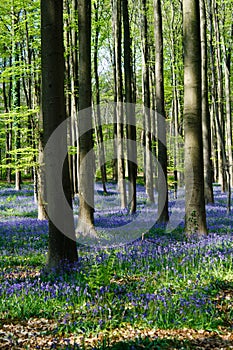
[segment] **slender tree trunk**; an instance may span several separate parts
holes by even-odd
[[[212,150],[211,154],[213,166],[213,182],[217,182],[218,180],[218,166],[217,147],[217,141],[216,137],[217,133],[216,128],[216,123],[215,112],[214,107],[216,106],[212,103],[210,106],[210,110],[211,128],[211,146],[212,144],[211,152]]]
[[[223,140],[225,140],[225,124],[223,108],[223,80],[222,67],[221,63],[222,59],[220,40],[219,21],[217,13],[218,13],[218,8],[217,4],[215,0],[212,0],[212,7],[213,19],[214,29],[216,44],[216,60],[217,82],[217,99],[218,119],[219,117],[221,131],[223,135]],[[225,152],[225,141],[223,145],[219,134],[218,138],[219,138],[218,142],[219,146],[219,174],[221,174],[221,179],[222,191],[225,192],[227,188],[226,169],[224,162],[224,157],[223,153]]]
[[[26,64],[31,70],[30,74],[27,78],[26,74],[22,76],[22,83],[27,106],[29,110],[33,110],[34,106],[33,105],[33,82],[35,86],[34,76],[33,65],[34,64],[33,59],[33,50],[30,45],[30,38],[28,22],[28,13],[26,9],[24,11],[25,24],[26,38],[26,56],[25,58]],[[34,118],[34,114],[28,116],[27,125],[28,126],[27,139],[28,145],[34,149],[38,148],[36,144],[37,140],[35,133],[37,126],[37,122]],[[37,169],[35,165],[31,169],[32,178],[34,183],[34,197],[35,203],[38,203],[38,178]],[[36,164],[38,160],[36,154],[34,154],[33,159],[34,164]],[[24,55],[21,48],[21,59],[23,60]]]
[[[99,85],[98,62],[98,56],[99,34],[99,29],[100,31],[98,20],[99,22],[99,10],[100,4],[99,0],[94,4],[95,10],[95,22],[96,30],[95,34],[94,55],[94,70],[96,93],[96,114],[95,112],[96,118],[96,135],[98,147],[99,160],[100,164],[101,177],[103,188],[104,193],[107,193],[106,185],[107,179],[106,170],[105,157],[105,153],[103,139],[103,134],[101,122],[100,107],[100,89]]]
[[[184,49],[184,122],[185,144],[185,229],[186,235],[194,234],[203,235],[207,234],[205,206],[204,193],[203,153],[202,136],[201,105],[201,58],[200,35],[200,19],[199,4],[198,0],[183,0],[183,21]]]
[[[230,78],[231,74],[231,51],[232,53],[231,45],[227,50],[225,42],[223,44],[224,65],[225,81],[225,86],[226,108],[226,129],[227,151],[227,159],[229,170],[230,182],[230,186],[233,186],[233,153],[232,132],[232,118],[231,114],[232,110],[231,105],[231,82]],[[231,34],[233,37],[233,23],[232,26]],[[224,39],[222,40],[225,41]]]
[[[10,165],[11,161],[11,153],[10,153],[12,149],[12,122],[7,122],[6,125],[6,138],[5,147],[6,163],[7,167],[6,168],[6,178],[8,183],[11,183],[11,169]],[[10,104],[10,99],[8,99],[6,85],[6,84],[3,80],[3,90],[2,88],[3,93],[4,107],[5,113],[9,113],[10,107],[9,102]],[[6,62],[4,58],[3,65],[5,69],[6,67]],[[11,88],[11,83],[10,85],[10,90]]]
[[[60,179],[56,173],[60,173],[61,169],[57,169],[59,165],[61,154],[67,150],[67,134],[58,139],[45,154],[45,168],[46,196],[47,210],[49,218],[49,241],[47,261],[47,267],[49,270],[53,268],[61,268],[64,261],[73,262],[77,260],[77,251],[72,210],[68,209],[67,202],[72,206],[71,191],[67,156],[65,159],[63,167],[63,178]],[[44,137],[43,141],[45,146],[53,133],[61,124],[65,119],[64,77],[64,60],[63,37],[63,0],[41,0],[41,30],[42,52],[42,109],[43,117]],[[61,180],[63,185],[64,195],[61,193],[60,186]]]
[[[66,88],[68,92],[66,95],[67,116],[71,118],[71,122],[69,132],[69,145],[72,146],[73,153],[69,155],[69,167],[72,185],[72,196],[78,192],[78,180],[77,157],[77,118],[78,102],[77,95],[78,85],[78,81],[77,77],[78,75],[77,60],[78,62],[77,53],[77,31],[76,27],[77,17],[77,0],[72,0],[72,2],[66,0],[66,8],[67,14],[66,23],[67,27],[66,34],[66,49],[67,53],[66,58],[66,81],[67,86]]]
[[[124,122],[123,117],[123,108],[122,79],[121,56],[122,55],[121,44],[122,33],[121,26],[121,0],[113,0],[113,12],[114,34],[115,57],[116,61],[116,94],[117,100],[116,107],[117,129],[117,164],[118,182],[118,186],[120,194],[121,204],[121,208],[126,208],[127,206],[126,192],[125,181],[125,174],[124,153],[123,136],[124,138],[123,127]]]
[[[93,137],[92,114],[92,109],[91,98],[92,94],[91,73],[91,0],[79,0],[78,5],[78,17],[79,39],[79,64],[78,68],[79,78],[79,112],[78,117],[79,139],[79,214],[78,231],[82,234],[92,235],[94,232],[94,164]]]
[[[202,122],[203,144],[204,173],[205,203],[214,203],[213,190],[212,184],[213,182],[213,173],[211,157],[211,137],[210,116],[208,98],[208,81],[207,74],[208,70],[207,53],[206,25],[206,15],[205,2],[204,0],[200,0],[200,24],[201,42],[202,76]]]
[[[18,150],[20,149],[21,145],[21,135],[20,124],[18,116],[16,116],[15,127],[15,136],[16,160],[15,183],[15,188],[18,192],[21,188],[21,181],[22,183],[21,175],[21,171],[19,170],[20,162],[20,158],[18,154]],[[15,78],[14,97],[14,102],[13,102],[15,110],[19,113],[20,109],[20,77],[17,75]],[[19,64],[19,56],[17,52],[16,57],[16,68]],[[16,44],[16,50],[18,50],[18,44]]]
[[[116,111],[117,97],[117,88],[116,67],[116,58],[115,39],[115,35],[116,37],[115,30],[115,23],[114,8],[115,4],[114,0],[111,0],[112,12],[112,27],[113,45],[113,49],[112,51],[110,46],[110,51],[112,54],[112,66],[113,70],[114,90],[114,104],[113,125],[113,149],[112,170],[112,180],[116,182],[118,182],[118,178],[117,155],[117,115]]]
[[[20,160],[18,153],[18,149],[20,149],[20,124],[18,120],[18,115],[20,107],[20,76],[17,71],[19,64],[19,42],[16,41],[17,36],[16,35],[18,31],[19,14],[15,12],[14,2],[12,5],[11,9],[12,23],[12,66],[13,70],[12,87],[12,105],[13,109],[16,113],[14,120],[15,142],[15,189],[20,191],[21,187],[21,173],[19,169]]]
[[[143,75],[143,104],[144,108],[145,128],[145,169],[146,191],[149,202],[154,203],[153,173],[152,160],[152,147],[151,132],[150,97],[149,74],[149,55],[148,34],[147,11],[147,0],[142,0],[142,41]]]
[[[38,220],[48,220],[48,216],[46,210],[46,200],[45,202],[46,194],[46,188],[44,172],[44,162],[43,141],[43,135],[40,130],[39,132],[38,151],[38,164],[39,164],[36,170],[36,183],[33,185],[36,186],[36,196],[38,211]],[[43,122],[41,116],[39,117],[40,121],[40,127],[41,131],[42,129]]]
[[[175,34],[173,29],[174,27],[174,4],[172,4],[171,31],[171,63],[172,77],[173,95],[172,112],[174,127],[173,135],[174,139],[173,141],[174,163],[174,197],[177,198],[178,184],[178,167],[179,161],[178,163],[179,155],[179,135],[178,131],[179,123],[179,107],[178,94],[177,87],[176,60],[175,39]]]
[[[126,108],[127,130],[127,141],[128,163],[129,189],[130,209],[130,213],[135,213],[137,200],[136,195],[136,188],[137,166],[137,158],[136,135],[136,130],[135,107],[133,104],[132,79],[132,57],[131,42],[129,21],[128,6],[128,0],[122,0],[123,15],[124,33],[124,62],[125,84],[125,96]]]
[[[154,0],[154,22],[155,50],[155,69],[156,91],[156,107],[158,127],[158,161],[160,166],[158,168],[158,222],[162,223],[166,223],[169,219],[168,210],[168,197],[167,174],[167,157],[166,134],[166,124],[164,102],[164,89],[163,66],[163,47],[162,24],[161,4],[160,0]]]
[[[211,117],[212,131],[213,129],[212,136],[212,155],[214,167],[214,180],[217,182],[221,182],[221,171],[219,170],[221,167],[219,163],[221,159],[220,150],[220,144],[218,134],[218,130],[216,118],[218,112],[217,105],[217,95],[216,78],[215,80],[216,72],[214,60],[213,34],[213,18],[211,1],[209,0],[208,1],[209,23],[209,31],[210,35],[209,46],[209,51],[211,71],[211,97],[212,101],[211,106]]]
[[[71,83],[73,76],[71,72],[72,68],[72,45],[71,28],[73,24],[72,21],[72,16],[70,8],[68,1],[64,1],[63,6],[65,6],[65,11],[67,15],[65,19],[64,26],[64,42],[65,58],[66,56],[65,63],[65,88],[66,92],[65,97],[66,113],[66,117],[72,117],[72,102],[73,92],[71,87]],[[73,163],[72,160],[73,156],[69,151],[68,156],[69,171],[72,191],[72,199],[74,196],[74,184],[73,171],[72,167]],[[72,123],[70,123],[68,130],[68,138],[67,136],[68,147],[72,146]]]

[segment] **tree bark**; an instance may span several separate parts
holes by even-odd
[[[63,0],[41,0],[41,20],[42,60],[42,105],[44,136],[43,141],[45,146],[53,133],[65,119],[64,77],[64,59],[63,36]],[[67,135],[62,135],[62,138],[58,140],[52,146],[50,152],[45,152],[45,168],[46,196],[47,210],[49,218],[49,237],[47,263],[47,269],[58,268],[62,268],[65,260],[72,263],[77,260],[77,251],[72,211],[66,210],[67,202],[71,207],[72,202],[71,195],[71,190],[67,157],[64,162],[63,171],[63,178],[57,178],[57,169],[61,155],[64,149],[67,150]],[[63,179],[63,185],[66,202],[62,193],[60,194],[59,183]],[[55,225],[60,222],[59,228]]]
[[[150,100],[150,96],[149,73],[149,56],[148,33],[147,10],[147,0],[142,0],[142,48],[143,70],[143,104],[144,108],[145,128],[144,133],[145,131],[145,171],[146,191],[148,198],[149,202],[154,203],[154,193],[153,178],[152,155],[152,148],[151,127],[151,123]]]
[[[98,62],[98,50],[99,42],[100,26],[98,22],[99,22],[99,10],[100,4],[99,0],[96,2],[98,3],[94,3],[95,13],[95,23],[96,29],[95,33],[94,52],[94,74],[95,78],[96,96],[96,104],[95,109],[96,109],[95,113],[96,119],[96,136],[98,148],[99,160],[100,165],[101,177],[103,187],[103,191],[106,195],[107,191],[106,185],[107,179],[106,170],[105,157],[105,153],[103,139],[103,132],[101,123],[100,106],[100,89],[99,85]]]
[[[184,46],[184,123],[185,145],[185,231],[187,235],[193,234],[202,235],[207,234],[206,218],[204,194],[203,152],[202,133],[201,106],[201,58],[200,35],[200,19],[199,4],[198,0],[183,0],[183,24]]]
[[[133,104],[132,79],[132,56],[130,30],[129,20],[128,5],[128,0],[122,0],[123,15],[124,35],[124,62],[125,84],[125,93],[126,111],[127,133],[127,141],[128,163],[129,189],[129,198],[130,200],[129,205],[130,213],[135,213],[137,204],[136,191],[137,164],[137,158],[136,135],[136,130],[135,107]]]
[[[92,91],[91,76],[91,0],[79,0],[78,5],[78,18],[79,40],[79,64],[78,68],[79,90],[79,109],[78,118],[79,140],[79,212],[78,231],[84,235],[92,235],[94,232],[94,164],[93,141],[92,111],[91,102]]]
[[[233,186],[233,152],[232,131],[232,119],[231,112],[232,114],[231,101],[231,78],[230,80],[231,73],[231,51],[232,53],[231,45],[227,50],[224,36],[223,38],[223,48],[224,62],[225,84],[226,109],[226,129],[227,151],[228,165],[229,169],[230,181],[230,184],[227,185]],[[231,36],[233,36],[233,24],[232,22]]]
[[[204,178],[205,200],[206,203],[214,203],[213,188],[212,184],[213,182],[213,171],[211,157],[211,133],[210,116],[208,98],[208,79],[207,74],[208,70],[207,53],[206,25],[206,15],[205,2],[204,0],[200,0],[200,18],[201,50],[202,74],[202,122],[203,144],[203,148],[204,170]]]
[[[223,90],[222,67],[221,63],[222,59],[220,40],[219,21],[217,13],[218,13],[218,6],[215,0],[212,0],[212,7],[213,21],[214,29],[216,44],[216,55],[215,57],[216,61],[217,83],[217,110],[218,116],[220,123],[221,132],[224,140],[225,140],[225,124],[223,106]],[[219,153],[218,151],[219,158],[218,162],[219,168],[220,182],[222,186],[222,191],[225,192],[227,188],[226,167],[224,163],[225,141],[222,145],[221,137],[218,133],[218,143]]]
[[[158,168],[158,223],[167,223],[169,219],[168,210],[168,197],[167,174],[167,157],[166,134],[166,120],[164,104],[164,88],[163,65],[163,46],[162,23],[161,4],[160,0],[154,0],[154,25],[155,47],[155,70],[156,92],[156,108],[158,128],[158,161],[160,166]]]
[[[5,127],[6,131],[5,151],[6,161],[6,165],[10,165],[6,167],[6,178],[8,183],[10,184],[12,178],[10,162],[11,163],[12,137],[12,122],[7,122]],[[5,81],[3,81],[2,90],[3,94],[4,106],[5,113],[9,113],[10,109],[10,105],[11,101],[10,97],[7,93],[7,89]],[[10,82],[9,93],[11,93],[12,85],[11,80]],[[6,61],[4,58],[3,63],[3,67],[6,68]]]
[[[124,123],[123,108],[122,77],[121,57],[122,53],[121,44],[122,33],[121,26],[121,0],[113,0],[112,4],[113,14],[114,40],[116,71],[116,108],[117,130],[117,147],[117,166],[118,186],[120,194],[121,206],[122,210],[127,207],[126,191],[125,182],[125,171],[124,156],[124,152],[123,137],[124,139],[123,127]]]

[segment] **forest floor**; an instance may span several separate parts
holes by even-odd
[[[21,321],[5,323],[1,328],[0,333],[0,348],[3,349],[92,349],[117,349],[121,350],[148,349],[207,349],[212,350],[233,349],[233,333],[226,329],[219,329],[219,332],[214,331],[196,330],[187,328],[174,330],[152,329],[141,329],[135,328],[129,325],[122,328],[116,328],[112,331],[105,331],[89,337],[80,336],[71,333],[64,336],[54,338],[53,330],[57,327],[57,323],[51,320],[40,318],[42,319],[30,319],[27,321]]]
[[[102,246],[79,246],[79,260],[76,266],[68,266],[64,274],[46,274],[43,269],[46,259],[48,228],[47,221],[38,221],[31,185],[26,185],[18,192],[1,184],[0,191],[0,326],[0,349],[153,349],[233,349],[233,216],[226,213],[226,195],[221,192],[219,187],[215,187],[215,204],[207,206],[208,237],[187,239],[183,235],[184,204],[182,194],[176,201],[170,193],[170,202],[169,206],[171,221],[169,230],[154,224],[150,230],[152,206],[145,212],[145,194],[142,186],[138,187],[139,214],[133,218],[125,211],[121,211],[117,206],[119,198],[111,184],[108,197],[104,196],[97,186],[95,222],[101,232],[112,232],[116,226],[119,233],[118,245],[103,247],[106,237],[100,241]],[[144,226],[147,233],[142,235],[140,230],[127,241],[122,242],[119,229],[124,226],[130,229]],[[137,223],[143,219],[140,211],[144,217],[143,225]]]

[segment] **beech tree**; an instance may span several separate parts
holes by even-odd
[[[120,194],[121,208],[126,208],[127,204],[125,182],[125,173],[124,154],[123,135],[124,137],[123,126],[124,121],[123,110],[123,104],[122,106],[123,98],[123,93],[122,70],[122,64],[121,60],[122,52],[121,42],[122,36],[122,17],[121,0],[112,0],[112,13],[114,44],[115,68],[116,79],[115,80],[116,106],[116,127],[117,135],[116,140],[117,162],[117,170],[118,186]]]
[[[65,119],[64,77],[64,58],[63,35],[63,0],[41,0],[41,24],[42,86],[43,139],[45,147],[50,138],[53,133]],[[57,140],[45,154],[46,207],[49,220],[49,236],[47,265],[48,269],[61,267],[65,260],[72,262],[77,261],[77,252],[72,211],[66,210],[66,205],[65,200],[67,200],[71,207],[72,203],[71,198],[71,190],[68,166],[68,157],[65,158],[63,169],[63,179],[57,177],[58,168],[61,155],[64,149],[67,149],[67,139],[65,134],[61,139]],[[61,194],[59,186],[60,180],[63,180],[63,186],[65,197]],[[59,222],[59,227],[55,226]]]
[[[169,219],[168,212],[168,199],[167,176],[167,158],[166,135],[166,120],[164,102],[164,85],[163,62],[163,47],[162,24],[161,4],[160,0],[154,0],[154,21],[155,49],[155,69],[156,91],[156,107],[158,130],[158,160],[160,165],[158,169],[158,214],[159,212],[158,222],[162,223],[166,223]]]
[[[200,23],[199,0],[183,0],[183,14],[184,66],[184,109],[185,161],[185,231],[188,235],[194,233],[200,235],[207,234],[206,219],[204,191],[203,155],[202,130],[201,107],[201,57],[200,34]]]
[[[125,98],[126,106],[127,140],[128,164],[129,188],[129,195],[130,201],[129,205],[130,209],[130,213],[136,213],[136,205],[137,201],[136,196],[136,188],[137,166],[137,158],[136,135],[136,123],[135,112],[133,104],[133,99],[132,82],[133,78],[132,65],[132,50],[131,46],[132,40],[130,34],[130,28],[128,8],[128,0],[122,0],[123,17],[124,39],[124,62],[125,84]]]
[[[96,138],[98,147],[98,151],[100,166],[101,178],[103,186],[103,190],[106,195],[107,193],[106,183],[107,181],[106,169],[105,158],[105,153],[103,139],[103,132],[101,123],[100,102],[100,92],[98,68],[98,55],[99,43],[100,27],[100,23],[101,12],[102,8],[99,0],[94,3],[95,15],[95,27],[94,50],[94,66],[95,88],[95,93],[96,109],[95,114],[96,134]]]
[[[151,130],[152,132],[151,123],[151,113],[150,109],[151,105],[150,91],[149,68],[149,59],[148,24],[147,16],[148,8],[148,4],[147,0],[142,0],[142,46],[142,62],[143,60],[142,84],[143,103],[144,111],[144,121],[145,129],[144,133],[145,145],[145,182],[146,192],[148,196],[148,201],[154,204],[154,193],[153,178],[152,155],[152,143]]]
[[[91,98],[92,94],[91,83],[91,0],[79,0],[78,5],[78,18],[79,40],[79,64],[78,68],[79,88],[79,111],[78,115],[79,141],[78,145],[79,147],[79,214],[78,231],[82,234],[88,234],[92,232],[94,227],[94,173],[93,134],[92,117]]]
[[[204,0],[200,0],[200,25],[201,47],[201,62],[202,98],[202,123],[203,145],[203,149],[204,171],[204,179],[205,199],[206,203],[214,203],[213,188],[212,184],[213,182],[213,173],[211,157],[211,129],[210,116],[208,96],[208,71],[207,69],[208,65],[207,48],[206,25],[206,13],[205,2]]]

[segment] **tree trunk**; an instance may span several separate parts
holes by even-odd
[[[47,269],[58,268],[62,268],[63,261],[73,262],[77,260],[77,251],[74,227],[74,222],[71,207],[72,203],[69,173],[67,158],[66,156],[63,167],[63,176],[58,177],[62,170],[59,167],[61,160],[61,154],[67,151],[67,134],[64,132],[61,137],[52,144],[45,154],[45,168],[46,196],[47,210],[49,218],[49,240],[47,262]],[[41,0],[41,20],[42,60],[42,105],[44,136],[43,141],[45,146],[50,139],[53,133],[61,124],[65,119],[64,77],[64,60],[63,37],[63,0]],[[61,193],[61,181],[62,181],[64,193]]]
[[[5,127],[6,131],[5,151],[6,161],[6,165],[10,164],[9,165],[9,168],[7,165],[6,170],[6,178],[8,183],[10,184],[11,182],[11,169],[10,165],[11,161],[11,153],[10,153],[12,149],[12,122],[7,122]],[[3,87],[2,89],[3,93],[4,107],[5,113],[9,113],[10,107],[10,100],[7,96],[6,84],[3,80]],[[3,63],[3,67],[6,68],[6,60],[4,59]],[[11,83],[10,85],[10,90],[11,88]]]
[[[178,130],[179,126],[179,106],[177,86],[176,60],[175,39],[175,34],[173,29],[174,27],[174,4],[172,4],[171,31],[171,59],[172,81],[173,90],[172,113],[173,118],[172,122],[174,123],[173,132],[174,141],[173,139],[174,164],[174,196],[175,200],[177,198],[178,190],[178,182],[179,174],[178,169],[179,161],[178,163],[179,157],[179,134]]]
[[[223,39],[223,48],[224,62],[225,84],[226,109],[226,131],[227,149],[227,153],[229,172],[230,177],[231,181],[228,185],[233,186],[233,153],[232,132],[232,118],[231,114],[232,110],[231,105],[231,82],[230,78],[231,74],[231,45],[227,50],[224,38]],[[233,37],[233,23],[232,26],[231,34]]]
[[[185,231],[187,235],[194,234],[203,235],[207,234],[204,189],[203,158],[202,130],[201,111],[201,58],[200,35],[200,19],[199,4],[198,0],[183,0],[183,17],[184,53],[184,123],[185,145]]]
[[[128,163],[129,189],[129,201],[130,213],[135,213],[137,200],[136,195],[136,188],[137,166],[137,158],[136,135],[136,130],[135,107],[133,104],[132,79],[132,57],[131,42],[129,21],[128,6],[128,0],[122,0],[123,15],[124,33],[124,62],[125,84],[125,93],[126,111],[127,133],[127,141]]]
[[[144,108],[145,128],[145,171],[146,191],[148,198],[149,202],[154,203],[153,173],[152,160],[152,150],[151,127],[151,122],[150,101],[150,97],[149,74],[149,55],[148,34],[147,11],[147,0],[142,0],[142,43],[143,75],[142,80],[143,78],[143,104]]]
[[[121,206],[122,210],[127,207],[125,180],[124,149],[123,140],[124,135],[123,130],[123,122],[124,124],[123,115],[123,108],[122,101],[123,103],[122,84],[122,78],[121,57],[122,53],[121,46],[122,31],[121,30],[121,0],[113,0],[113,16],[114,36],[114,40],[116,67],[116,96],[117,100],[116,105],[117,132],[117,166],[118,186],[120,194]]]
[[[211,117],[212,131],[213,129],[212,136],[212,155],[214,167],[214,180],[217,182],[221,182],[221,167],[220,163],[221,159],[220,150],[220,144],[218,135],[217,116],[218,112],[217,105],[217,93],[216,80],[215,75],[216,77],[216,71],[214,59],[213,35],[213,22],[212,5],[212,1],[208,0],[209,23],[209,33],[210,37],[209,44],[209,52],[211,72],[211,97],[212,101],[211,108]]]
[[[217,13],[218,13],[218,8],[217,3],[213,0],[212,3],[212,9],[213,17],[214,29],[216,44],[216,60],[217,82],[217,109],[218,117],[220,122],[220,126],[223,138],[225,140],[225,124],[223,106],[223,78],[221,60],[222,62],[221,47],[220,42],[219,21]],[[225,141],[222,145],[221,137],[219,134],[218,138],[219,150],[219,174],[221,175],[220,180],[222,187],[222,191],[225,192],[227,188],[226,168],[224,162],[225,145]]]
[[[79,0],[78,5],[78,17],[79,39],[79,63],[78,67],[79,89],[79,110],[78,117],[79,139],[79,212],[78,231],[83,235],[92,235],[94,232],[94,164],[93,141],[92,111],[91,104],[92,89],[91,80],[91,0]]]
[[[17,191],[21,189],[21,173],[19,169],[20,160],[18,153],[18,149],[20,149],[20,126],[19,119],[18,115],[20,107],[20,76],[17,71],[17,67],[19,66],[19,42],[17,42],[16,36],[18,29],[19,14],[15,12],[14,2],[11,9],[12,23],[12,66],[13,70],[12,85],[12,106],[15,113],[14,122],[13,121],[15,136],[15,188]]]
[[[72,2],[66,0],[66,8],[67,14],[66,23],[67,27],[66,34],[66,85],[67,83],[66,89],[68,93],[66,95],[66,102],[67,116],[71,118],[71,122],[69,132],[69,145],[72,146],[72,154],[69,154],[69,168],[72,186],[72,196],[78,192],[78,188],[77,149],[77,120],[78,100],[77,96],[78,86],[78,70],[77,45],[78,45],[76,25],[77,19],[77,0],[72,0]]]
[[[103,191],[106,195],[107,191],[106,186],[107,179],[106,170],[105,157],[105,153],[103,139],[103,134],[101,122],[100,107],[100,89],[99,85],[98,64],[98,55],[99,35],[100,27],[98,22],[99,20],[99,9],[100,5],[99,0],[94,4],[95,10],[95,22],[96,30],[95,34],[94,55],[94,71],[96,90],[96,110],[95,114],[96,118],[96,134],[98,149],[100,167],[102,184],[103,186]]]
[[[205,2],[204,0],[200,0],[200,18],[201,50],[202,74],[202,122],[203,144],[203,148],[204,170],[204,178],[205,200],[206,203],[214,203],[213,190],[212,184],[213,182],[213,173],[211,157],[211,137],[210,116],[208,98],[208,81],[207,74],[208,70],[207,53],[206,25],[206,15]]]
[[[156,106],[158,129],[158,160],[159,164],[158,171],[158,222],[163,223],[167,223],[169,219],[168,210],[168,197],[167,174],[167,157],[166,134],[166,126],[164,102],[164,89],[163,66],[163,47],[162,24],[161,4],[160,0],[154,0],[154,22],[155,50],[155,70],[156,92]]]
[[[18,150],[20,149],[21,145],[21,135],[20,124],[18,115],[16,115],[15,128],[15,142],[16,154],[15,158],[16,162],[15,181],[15,188],[18,192],[21,188],[21,183],[22,181],[21,176],[21,171],[19,170],[20,164],[20,157],[18,154]],[[14,78],[15,80],[13,92],[14,97],[14,101],[13,104],[16,112],[20,114],[20,78],[17,74]],[[18,66],[19,62],[19,56],[17,52],[16,57],[16,67]],[[18,50],[18,44],[16,44],[16,50]]]

